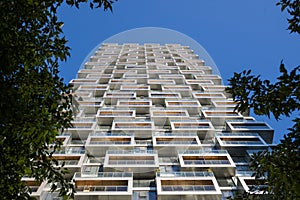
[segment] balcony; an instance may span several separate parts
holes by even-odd
[[[246,151],[251,150],[260,150],[267,149],[269,145],[265,143],[265,141],[256,133],[218,133],[220,134],[216,134],[217,147],[218,145],[220,149],[226,150],[233,156],[241,156],[246,155]]]
[[[201,75],[206,73],[202,70],[189,70],[185,68],[187,68],[186,66],[182,67],[180,65],[181,71],[180,69],[180,73],[184,75],[186,79],[193,79],[194,77],[194,75]]]
[[[88,137],[89,133],[93,131],[95,129],[96,125],[97,124],[93,121],[73,120],[72,123],[73,126],[67,129],[66,131],[72,135],[72,138],[82,138],[80,139],[84,140]]]
[[[177,66],[173,66],[172,67],[173,63],[171,65],[171,63],[169,64],[163,64],[157,65],[157,69],[160,70],[170,70],[172,74],[173,73],[178,73],[179,71],[179,67]],[[163,62],[165,62],[165,59],[163,59]]]
[[[186,84],[191,86],[193,90],[200,90],[202,89],[201,86],[206,85],[213,85],[214,83],[210,80],[203,80],[197,79],[199,80],[193,79],[186,79]]]
[[[237,106],[237,102],[232,100],[213,100],[212,103],[215,108],[218,109],[235,110],[233,109]]]
[[[177,85],[183,84],[185,83],[185,79],[184,75],[180,74],[161,74],[160,76],[159,74],[159,79],[164,80],[174,80]]]
[[[75,90],[73,94],[75,99],[80,98],[91,98],[93,94],[92,92],[88,92],[80,90]]]
[[[224,100],[214,100],[213,99],[212,104],[215,108],[215,109],[219,110],[223,110],[234,111],[235,107],[237,106],[237,102],[232,100],[233,99],[228,99]],[[247,110],[241,113],[244,116],[249,116],[249,111],[247,108]]]
[[[144,97],[148,97],[148,94],[150,90],[150,86],[141,84],[139,85],[121,85],[120,90],[123,91],[134,91],[138,97],[142,96]]]
[[[127,64],[125,67],[125,69],[130,70],[137,70],[137,73],[140,74],[145,74],[147,70],[147,66],[145,65],[145,61],[140,61],[142,62],[135,62],[132,64]]]
[[[132,192],[133,182],[132,173],[127,173],[123,172],[121,173],[100,173],[95,177],[87,177],[83,176],[79,173],[75,174],[73,179],[75,183],[75,188],[76,192],[75,195],[75,199],[97,198],[106,199],[112,198],[117,199],[125,199],[132,200]]]
[[[134,177],[137,178],[152,178],[155,176],[155,172],[156,170],[159,166],[158,160],[158,156],[156,151],[140,151],[142,150],[136,151],[137,150],[131,151],[124,151],[117,150],[113,151],[107,151],[105,158],[103,168],[104,166],[104,171],[116,171],[133,172]]]
[[[87,69],[80,69],[77,74],[77,76],[79,79],[84,78],[85,78],[89,75],[94,74],[92,75],[97,75],[99,78],[104,72],[104,70]]]
[[[182,97],[191,97],[192,89],[190,86],[184,85],[163,85],[162,87],[162,91],[165,92],[178,92],[180,93]]]
[[[124,109],[126,108],[130,109],[134,109],[137,115],[138,114],[149,114],[149,108],[152,107],[152,101],[147,99],[141,99],[137,100],[119,100],[117,103],[117,107],[120,108]]]
[[[230,155],[227,151],[223,151],[213,150],[215,151],[198,150],[192,151],[194,150],[187,150],[183,151],[178,151],[178,155],[180,164],[182,169],[188,171],[195,169],[195,168],[201,171],[205,170],[206,169],[211,169],[216,177],[227,177],[234,176],[235,174],[235,169],[236,167]]]
[[[177,151],[180,150],[196,150],[201,148],[201,144],[199,139],[197,135],[195,134],[182,134],[174,135],[176,134],[165,135],[161,134],[163,135],[157,135],[153,136],[153,148],[158,151],[159,156],[177,156]]]
[[[98,84],[98,80],[100,79],[91,79],[81,78],[83,79],[77,78],[79,79],[72,79],[69,83],[74,89],[75,91],[79,86],[84,85],[94,85]]]
[[[158,70],[154,69],[152,70],[148,70],[147,73],[148,74],[150,79],[158,79],[160,74],[171,74],[171,71],[169,70],[162,70],[164,69]]]
[[[146,84],[149,77],[148,74],[124,74],[123,77],[123,79],[133,79],[137,81],[137,84]]]
[[[104,135],[98,135],[90,134],[89,138],[87,140],[85,147],[87,151],[90,155],[97,156],[105,156],[107,150],[133,150],[134,146],[134,137],[132,136],[126,136],[116,135],[108,135],[102,134]]]
[[[159,104],[163,105],[164,104],[166,99],[181,99],[181,96],[179,92],[158,92],[150,91],[149,95],[149,99],[151,99],[153,104]]]
[[[111,71],[113,70],[109,68],[106,68],[105,71],[105,73],[108,73],[106,74],[102,74],[99,79],[98,83],[101,84],[108,84],[109,80],[111,80],[113,77],[112,73],[111,75],[110,72]]]
[[[166,108],[169,109],[186,109],[188,111],[189,115],[199,115],[200,113],[201,106],[199,102],[199,101],[191,99],[190,100],[182,99],[174,100],[170,100],[166,99],[165,102]]]
[[[237,112],[224,110],[202,110],[202,114],[205,118],[206,119],[210,120],[214,126],[225,126],[225,121],[228,120],[238,119],[239,120],[243,119],[243,115]]]
[[[174,85],[176,84],[174,80],[169,80],[153,79],[148,79],[148,85],[150,85],[150,88],[153,90],[161,90],[161,85]]]
[[[135,117],[135,110],[123,109],[111,109],[113,108],[106,109],[102,108],[104,109],[99,109],[96,116],[97,122],[101,125],[105,125],[109,126],[111,125],[113,120],[116,119],[116,120],[121,119],[119,120],[126,119],[134,119]]]
[[[206,75],[194,75],[195,79],[198,80],[211,80],[214,84],[215,85],[220,85],[222,84],[222,80],[220,76],[219,75],[215,75],[207,74],[209,75],[204,74]]]
[[[128,99],[134,100],[136,97],[136,93],[132,91],[107,91],[106,93],[105,91],[103,98],[105,102],[105,104],[114,105],[116,104],[118,100],[125,99],[130,100]]]
[[[143,138],[147,138],[151,137],[155,129],[154,122],[150,121],[142,121],[135,119],[136,120],[126,121],[118,121],[114,120],[111,129],[113,133],[134,133],[134,136],[137,137]]]
[[[213,131],[215,130],[210,121],[202,120],[191,120],[186,119],[188,120],[170,120],[171,128],[173,133],[179,132],[196,133],[198,133],[197,134],[201,140],[205,138],[212,138],[213,136]]]
[[[228,86],[220,85],[205,85],[207,86],[202,86],[203,91],[207,93],[212,92],[216,92],[220,93],[218,92],[224,93],[227,98],[232,98],[232,95],[226,92],[225,90],[227,87]]]
[[[56,140],[60,142],[61,142],[61,143],[63,147],[68,145],[70,143],[71,139],[72,139],[71,134],[67,133],[62,134],[64,135],[60,135],[56,136]]]
[[[109,83],[109,88],[113,90],[119,90],[122,84],[123,85],[131,85],[129,84],[136,85],[137,83],[138,82],[134,79],[110,79],[108,83]]]
[[[212,74],[212,68],[208,66],[204,66],[204,60],[200,65],[196,66],[189,66],[189,70],[196,70],[201,71],[199,70],[204,71],[205,74]],[[201,65],[203,66],[200,66]]]
[[[217,133],[216,136],[217,143],[220,148],[229,151],[233,151],[233,152],[229,154],[233,154],[236,150],[236,153],[240,153],[240,155],[243,149],[244,151],[251,150],[260,150],[268,148],[269,145],[265,143],[265,141],[256,133]]]
[[[60,154],[61,152],[57,153],[59,154],[54,154],[53,158],[57,160],[58,162],[58,166],[62,166],[64,163],[64,168],[67,168],[69,172],[63,176],[66,178],[72,178],[75,172],[80,172],[81,170],[81,166],[83,163],[85,156],[84,154],[77,155],[75,154],[71,154],[71,153],[66,151],[65,154]]]
[[[94,114],[94,115],[96,114],[98,109],[104,105],[104,101],[98,100],[86,100],[82,101],[78,100],[75,102],[75,106],[77,102],[78,108],[79,110],[83,110],[84,113],[90,114]]]
[[[82,156],[82,154],[85,154],[85,150],[83,146],[79,147],[74,147],[68,146],[63,148],[62,148],[54,152],[53,155],[54,157],[54,155],[59,157],[64,156]]]
[[[237,183],[238,189],[239,189],[251,194],[262,195],[267,195],[267,193],[264,193],[263,191],[259,191],[264,188],[265,188],[269,187],[268,186],[265,180],[261,179],[255,179],[255,177],[247,176],[238,176],[238,180]]]
[[[236,133],[237,132],[255,132],[259,134],[263,139],[266,143],[271,144],[273,140],[274,130],[265,122],[252,121],[248,120],[243,120],[245,121],[226,121],[226,130]]]
[[[137,74],[137,70],[120,69],[115,69],[112,73],[114,78],[117,79],[122,78],[124,74]]]
[[[103,76],[101,75],[106,75],[104,76],[108,75],[103,73],[105,72],[101,70],[99,70],[99,73],[93,73],[87,74],[86,78],[89,79],[99,79]]]
[[[201,104],[202,105],[209,105],[213,102],[211,101],[218,100],[225,100],[226,98],[224,94],[222,93],[209,93],[197,92],[193,92],[193,94],[192,94],[195,99],[199,99],[198,100]]]
[[[212,173],[204,172],[179,172],[175,173],[158,173],[156,178],[157,186],[157,191],[158,199],[173,199],[177,200],[184,199],[221,199],[222,194],[217,182],[216,178],[214,177]]]
[[[79,86],[79,87],[77,91],[87,92],[91,93],[93,97],[102,97],[105,91],[107,91],[109,87],[107,86],[109,85],[83,85]]]
[[[25,183],[25,185],[29,187],[32,193],[31,192],[30,197],[38,199],[42,198],[43,194],[43,191],[46,185],[46,182],[39,182],[37,181],[33,178],[28,177],[24,177],[20,180]]]
[[[177,120],[183,119],[187,119],[189,116],[186,110],[158,110],[152,109],[150,112],[151,119],[153,119],[155,125],[158,126],[162,126],[166,124],[169,125],[169,120],[175,119],[173,120],[179,119]]]

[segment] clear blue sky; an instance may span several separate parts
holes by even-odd
[[[80,9],[63,5],[59,11],[59,18],[65,23],[63,28],[64,34],[68,41],[68,44],[71,48],[71,56],[66,63],[62,63],[61,74],[67,82],[76,77],[76,73],[85,57],[93,48],[106,39],[123,31],[135,28],[146,27],[161,27],[175,30],[187,35],[195,40],[203,46],[213,59],[219,69],[225,85],[234,72],[240,72],[245,69],[252,69],[253,73],[259,74],[264,78],[274,81],[279,74],[279,64],[282,59],[289,70],[300,64],[300,36],[295,34],[291,34],[286,30],[288,25],[286,19],[288,14],[280,12],[280,8],[275,6],[276,1],[271,0],[267,1],[257,0],[248,1],[232,0],[192,0],[188,1],[172,0],[120,0],[113,4],[113,13],[103,11],[98,9],[90,10],[87,4],[82,4]],[[271,125],[275,130],[275,143],[277,143],[287,128],[292,126],[291,120],[285,118],[281,121],[269,120],[263,117],[256,117],[256,119],[265,121]]]

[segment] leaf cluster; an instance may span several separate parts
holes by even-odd
[[[240,73],[234,73],[234,75],[229,81],[230,86],[226,91],[232,94],[234,99],[238,102],[236,109],[239,111],[244,111],[252,107],[255,114],[268,116],[272,113],[276,119],[280,119],[280,116],[289,116],[294,112],[300,110],[300,65],[288,72],[282,62],[280,68],[281,75],[277,78],[277,82],[273,84],[268,80],[261,80],[260,76],[251,75],[251,70],[245,70]],[[300,199],[300,194],[299,190],[300,186],[300,157],[299,153],[300,141],[300,118],[296,118],[294,126],[287,130],[291,131],[282,139],[280,144],[276,146],[270,151],[264,151],[258,154],[255,154],[250,162],[250,167],[255,173],[256,180],[265,179],[265,184],[269,187],[259,187],[259,182],[253,190],[263,192],[264,198],[279,199]],[[242,197],[248,199],[262,198],[262,196],[243,192]],[[240,199],[238,197],[234,199]]]
[[[254,187],[252,191],[257,190],[261,191],[265,195],[244,192],[236,195],[234,199],[294,199],[300,199],[300,157],[299,153],[300,141],[300,118],[298,116],[293,120],[295,124],[284,137],[279,144],[269,151],[264,151],[253,155],[250,164],[250,168],[255,171],[254,175],[258,181],[263,179],[268,187]],[[260,115],[265,115],[269,117],[272,113],[277,120],[282,116],[289,116],[294,112],[299,112],[300,106],[300,66],[297,66],[288,73],[282,61],[280,67],[280,71],[281,75],[277,78],[277,82],[272,84],[269,80],[261,80],[260,76],[251,75],[251,70],[245,70],[240,73],[234,73],[233,77],[229,79],[230,88],[227,88],[227,92],[231,93],[233,97],[238,103],[235,109],[239,111],[245,111],[250,108],[253,108],[255,114]],[[290,33],[300,33],[300,0],[282,0],[275,5],[281,6],[281,11],[287,10],[291,17],[288,20]],[[259,181],[255,186],[259,186]]]
[[[250,166],[255,172],[254,176],[258,179],[265,176],[266,184],[271,187],[263,188],[261,190],[272,195],[274,199],[300,199],[300,190],[299,192],[300,184],[300,156],[299,152],[300,142],[300,118],[294,119],[295,125],[288,130],[290,131],[281,141],[281,143],[276,146],[270,151],[264,151],[253,155]]]
[[[300,1],[298,0],[282,0],[275,5],[280,6],[281,6],[281,11],[287,10],[287,11],[291,17],[292,18],[287,19],[289,24],[288,29],[289,29],[291,33],[295,33],[293,32],[300,34]]]
[[[268,80],[261,80],[260,76],[255,76],[250,74],[252,70],[245,70],[240,73],[234,73],[233,77],[229,79],[229,87],[226,91],[232,94],[233,98],[238,102],[236,109],[239,111],[244,111],[250,108],[253,108],[255,114],[260,115],[267,115],[269,118],[271,113],[273,114],[276,119],[280,119],[280,116],[290,116],[291,113],[295,111],[299,111],[300,107],[300,66],[295,67],[290,73],[285,68],[283,63],[281,63],[280,68],[281,76],[277,77],[277,82],[273,84]]]
[[[95,8],[99,8],[103,7],[103,10],[106,11],[109,9],[111,11],[113,11],[112,4],[118,0],[91,0],[93,1],[89,1],[89,6],[90,6],[91,9]],[[66,0],[66,3],[71,6],[76,6],[74,7],[79,8],[80,3],[87,3],[88,1],[88,0]]]
[[[57,10],[64,0],[49,0],[45,1],[35,0],[5,0],[0,2],[0,114],[0,189],[1,199],[30,199],[31,189],[22,181],[23,177],[34,177],[37,184],[47,180],[53,191],[58,191],[61,196],[70,195],[73,191],[73,185],[63,177],[67,171],[63,166],[59,166],[53,155],[60,147],[60,142],[56,140],[56,136],[71,125],[72,115],[71,102],[72,96],[69,88],[59,76],[59,61],[65,61],[70,54],[70,48],[66,45],[67,41],[63,35],[62,27],[63,23],[57,19]],[[90,3],[103,8],[112,10],[111,1],[103,0],[95,0]],[[87,3],[87,1],[76,0],[72,1],[66,0],[67,4],[78,7],[79,3]]]

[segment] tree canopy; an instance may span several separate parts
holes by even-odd
[[[72,113],[71,104],[71,95],[68,87],[59,76],[59,61],[65,61],[70,54],[62,29],[63,22],[58,21],[57,10],[64,2],[63,0],[49,0],[45,1],[37,0],[5,0],[0,2],[0,100],[0,156],[0,193],[2,199],[29,199],[31,191],[22,180],[22,177],[33,177],[38,182],[46,181],[50,184],[53,191],[59,188],[60,196],[72,194],[73,185],[63,177],[67,170],[58,166],[58,162],[51,156],[59,148],[60,144],[55,137],[66,128],[71,126]],[[67,5],[79,7],[80,3],[89,3],[91,8],[101,8],[112,11],[112,0],[95,0],[91,1],[81,0],[66,0]]]
[[[272,83],[268,80],[262,80],[260,76],[251,75],[251,70],[245,70],[240,73],[234,73],[233,77],[229,79],[229,87],[226,91],[232,94],[234,99],[238,102],[236,109],[239,111],[244,111],[248,109],[253,109],[254,113],[258,115],[265,115],[270,117],[271,113],[278,121],[283,116],[290,117],[292,113],[299,114],[300,106],[300,66],[296,66],[289,73],[284,64],[282,61],[279,68],[281,75],[277,78],[277,82]],[[260,189],[264,194],[268,194],[264,199],[300,199],[300,157],[299,153],[300,141],[300,119],[298,115],[294,120],[294,126],[288,129],[289,132],[285,135],[281,142],[270,151],[264,151],[253,155],[250,166],[255,172],[254,174],[257,179],[263,178],[268,186]],[[291,33],[296,33],[300,34],[300,0],[282,0],[276,4],[281,7],[281,11],[287,10],[290,16],[288,20],[289,25],[288,28]],[[239,196],[235,199],[259,199],[263,197],[253,194],[249,195]]]

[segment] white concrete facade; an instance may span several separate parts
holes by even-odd
[[[73,177],[76,190],[75,199],[224,199],[234,191],[242,187],[237,187],[236,176],[242,175],[245,180],[244,172],[249,172],[247,160],[248,156],[246,152],[250,150],[263,150],[271,146],[274,130],[263,122],[258,122],[242,113],[234,112],[235,103],[226,92],[219,75],[212,74],[212,69],[197,57],[189,47],[176,44],[161,45],[157,44],[103,44],[86,64],[84,69],[79,70],[77,78],[70,81],[74,88],[73,93],[78,110],[73,123],[73,127],[65,131],[65,136],[58,136],[63,142],[65,151],[56,154],[59,159],[76,160],[75,166],[69,177]],[[40,198],[44,197],[42,188],[38,188]],[[42,185],[45,189],[45,193],[49,193],[46,186]]]

